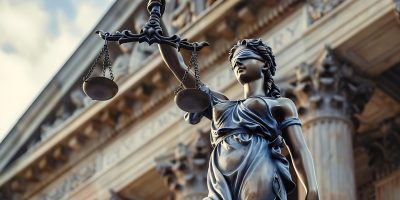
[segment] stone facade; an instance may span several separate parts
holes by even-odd
[[[314,159],[322,199],[398,199],[400,188],[399,164],[400,124],[399,120],[400,108],[399,97],[400,55],[399,0],[368,0],[362,1],[340,0],[333,1],[317,0],[253,0],[249,1],[233,0],[209,0],[189,1],[172,0],[167,2],[164,20],[170,33],[177,33],[191,41],[207,41],[212,45],[202,50],[199,59],[202,81],[214,89],[223,92],[232,99],[239,99],[242,92],[228,66],[228,51],[237,40],[244,38],[261,38],[271,45],[277,58],[278,67],[275,79],[285,95],[295,101],[303,124],[303,131]],[[164,65],[156,47],[145,44],[131,44],[120,46],[110,43],[110,51],[117,82],[120,90],[116,97],[106,102],[94,102],[84,95],[81,90],[82,78],[103,45],[95,35],[87,37],[0,145],[0,199],[39,199],[43,200],[76,199],[114,199],[118,200],[163,199],[199,199],[206,195],[205,176],[209,153],[212,149],[208,139],[209,122],[205,119],[194,127],[183,121],[184,112],[178,109],[173,101],[173,92],[178,86],[178,82]],[[128,28],[137,32],[147,19],[146,1],[121,1],[114,4],[95,28],[112,32]],[[288,199],[304,199],[305,192],[299,183],[297,191],[290,195]],[[191,54],[182,50],[187,60]]]

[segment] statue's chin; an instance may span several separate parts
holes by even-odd
[[[237,77],[237,81],[242,85],[246,85],[245,84],[253,82],[258,80],[262,77],[251,77],[244,75],[240,75]]]

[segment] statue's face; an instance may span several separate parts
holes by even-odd
[[[263,78],[263,70],[265,67],[265,65],[263,61],[261,61],[262,58],[254,53],[250,52],[252,51],[248,51],[244,48],[240,48],[242,49],[237,49],[232,60],[232,67],[235,75],[238,81],[242,84],[249,83],[258,79]]]

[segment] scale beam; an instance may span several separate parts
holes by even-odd
[[[140,42],[138,43],[146,42],[150,45],[154,43],[161,44],[166,44],[178,49],[178,51],[182,48],[188,50],[195,51],[193,50],[199,51],[204,47],[210,45],[206,42],[195,42],[191,43],[186,40],[188,39],[182,39],[177,35],[167,37],[163,36],[163,32],[160,24],[162,15],[165,9],[165,0],[150,0],[148,4],[147,8],[150,14],[150,17],[148,21],[144,26],[139,34],[135,34],[129,30],[125,30],[121,32],[118,31],[113,34],[99,30],[95,32],[103,39],[109,41],[118,41],[120,44],[134,42]]]

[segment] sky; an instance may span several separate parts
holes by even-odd
[[[32,103],[41,91],[77,48],[83,40],[91,31],[115,0],[0,0],[0,111],[0,142]]]

